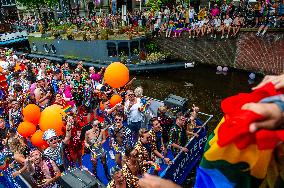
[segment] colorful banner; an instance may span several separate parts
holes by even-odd
[[[185,181],[188,175],[192,170],[198,163],[201,158],[202,157],[205,144],[207,141],[207,132],[205,127],[200,130],[198,139],[195,137],[191,140],[189,142],[186,147],[189,150],[188,153],[183,153],[185,152],[180,153],[175,159],[173,164],[166,169],[160,176],[163,178],[169,179],[175,182],[180,185]]]

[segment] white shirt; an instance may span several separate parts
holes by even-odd
[[[221,20],[220,19],[216,19],[215,17],[214,22],[215,27],[219,27],[221,24]]]
[[[229,19],[225,19],[224,22],[224,23],[227,27],[230,26],[233,21],[231,18],[227,18]]]
[[[200,27],[202,27],[204,24],[204,22],[202,21],[198,21],[197,25]]]
[[[143,115],[139,110],[140,107],[142,107],[142,104],[140,98],[137,98],[137,100],[135,104],[128,110],[129,104],[130,106],[130,101],[128,100],[126,101],[125,106],[125,111],[127,115],[128,121],[129,122],[138,122],[143,120]]]
[[[194,18],[195,11],[193,10],[195,9],[189,9],[189,18],[192,19]]]

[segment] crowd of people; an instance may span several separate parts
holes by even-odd
[[[80,61],[76,67],[69,67],[68,63],[61,64],[44,59],[26,59],[25,55],[16,56],[12,50],[6,49],[1,49],[1,71],[0,75],[1,93],[0,143],[1,157],[0,169],[4,174],[8,167],[14,178],[23,173],[28,175],[36,186],[47,187],[54,187],[59,186],[58,179],[61,173],[76,167],[86,170],[82,162],[82,155],[90,154],[90,162],[93,168],[88,170],[96,177],[100,179],[97,175],[97,165],[99,160],[103,165],[103,170],[106,178],[110,181],[108,186],[113,188],[118,186],[127,185],[126,187],[138,187],[139,179],[146,173],[158,174],[157,170],[151,171],[152,166],[164,164],[168,165],[172,163],[168,155],[169,151],[174,157],[180,152],[187,152],[186,143],[191,137],[199,135],[193,130],[200,128],[195,121],[199,110],[195,105],[186,113],[178,112],[175,119],[165,115],[168,109],[164,106],[159,107],[158,116],[154,117],[147,107],[151,103],[143,97],[143,90],[140,86],[132,90],[132,84],[135,80],[135,77],[123,87],[115,90],[103,81],[105,68],[97,71],[92,67],[86,69]],[[55,130],[49,129],[44,132],[43,139],[48,143],[46,148],[38,148],[32,145],[30,138],[23,138],[16,129],[23,120],[23,109],[30,104],[35,104],[42,110],[54,104],[58,105],[63,108],[67,105],[72,106],[65,119],[64,134],[59,137]],[[110,105],[110,100],[113,95],[120,95],[123,101],[113,106]],[[108,151],[116,165],[111,168],[106,156]],[[8,160],[4,155],[9,155]]]
[[[241,28],[249,28],[254,27],[259,29],[258,35],[264,35],[268,28],[283,27],[283,23],[284,5],[283,0],[277,1],[273,0],[263,1],[258,1],[255,3],[241,0],[238,5],[233,2],[223,1],[217,1],[208,7],[201,8],[188,5],[180,5],[170,8],[166,6],[156,11],[151,11],[151,9],[135,10],[132,12],[128,12],[124,18],[121,14],[112,15],[103,12],[90,14],[88,17],[81,17],[78,15],[74,17],[66,18],[50,19],[46,18],[41,20],[35,17],[28,17],[12,23],[17,28],[27,29],[30,32],[39,31],[40,24],[47,28],[51,23],[60,25],[65,24],[69,25],[74,24],[79,28],[82,26],[87,26],[94,29],[101,29],[103,28],[116,29],[124,25],[134,27],[140,26],[146,28],[147,31],[152,32],[154,37],[158,36],[164,31],[166,37],[180,37],[183,32],[188,33],[190,38],[202,37],[208,35],[211,37],[216,38],[217,34],[222,38],[235,37]]]

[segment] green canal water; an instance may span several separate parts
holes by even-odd
[[[229,69],[227,75],[221,74],[216,74],[216,67],[212,67],[203,65],[198,65],[193,68],[182,70],[176,70],[164,72],[150,72],[136,75],[137,79],[133,86],[137,86],[141,85],[144,89],[144,95],[158,99],[163,100],[170,94],[174,94],[188,99],[189,105],[194,104],[200,107],[200,111],[205,113],[214,115],[214,117],[209,124],[212,130],[218,123],[222,117],[222,113],[220,107],[220,102],[225,98],[236,94],[240,92],[247,92],[251,91],[251,88],[261,81],[263,77],[262,75],[256,75],[255,84],[248,84],[248,79],[249,72],[246,72],[237,70]]]

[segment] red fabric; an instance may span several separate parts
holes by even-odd
[[[241,93],[237,95],[229,97],[225,99],[221,102],[221,107],[224,113],[225,114],[229,115],[232,113],[234,113],[240,109],[244,104],[252,102],[258,102],[264,98],[276,95],[281,94],[284,92],[282,91],[276,91],[273,84],[271,83],[269,83],[264,86],[263,87],[253,91],[254,92],[248,93]]]
[[[221,107],[224,113],[225,120],[220,126],[218,130],[218,140],[217,142],[219,146],[223,147],[228,144],[234,143],[239,149],[243,149],[252,144],[257,144],[259,150],[261,150],[274,148],[279,141],[284,141],[284,130],[279,131],[273,130],[260,130],[253,134],[249,132],[249,125],[254,122],[262,120],[263,118],[262,116],[251,111],[245,110],[241,110],[241,108],[244,104],[252,102],[258,102],[264,98],[284,93],[283,91],[276,91],[273,84],[270,83],[250,93],[243,93],[227,98],[221,102]]]

